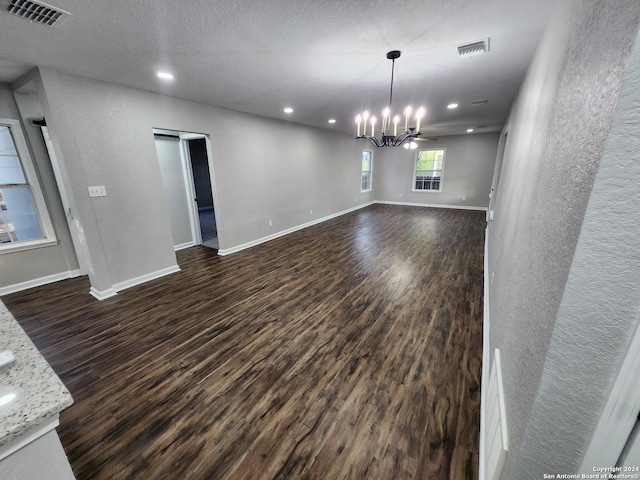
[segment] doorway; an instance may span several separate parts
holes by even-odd
[[[161,129],[153,129],[157,154],[164,188],[168,203],[168,210],[173,236],[175,251],[195,245],[200,245],[219,250],[219,213],[215,208],[217,204],[210,140],[206,135],[202,134]]]
[[[203,137],[193,139],[184,139],[188,150],[195,193],[195,201],[197,209],[201,241],[202,245],[212,248],[219,249],[219,245],[214,202],[206,141]]]

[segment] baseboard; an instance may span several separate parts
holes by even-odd
[[[275,239],[294,232],[329,220],[375,204],[381,204],[441,208],[486,211],[487,207],[462,206],[454,205],[429,204],[385,201],[371,201],[334,214],[329,215],[294,227],[289,228],[261,238],[239,245],[230,248],[218,250],[218,255],[224,256],[244,250]]]
[[[372,203],[394,205],[410,206],[425,207],[434,208],[455,209],[466,210],[483,211],[487,211],[487,207],[470,206],[456,205],[434,204],[418,203],[405,202],[389,201],[376,201]]]
[[[244,250],[289,234],[329,220],[369,206],[377,202],[368,202],[337,213],[333,214],[287,229],[275,233],[243,244],[226,249],[218,249],[218,255],[224,256]]]
[[[62,272],[55,274],[7,286],[0,288],[0,296],[5,295],[52,283],[59,281],[77,277],[81,275],[80,270],[72,270],[70,271]]]
[[[112,288],[116,293],[126,289],[152,280],[157,279],[170,274],[180,271],[179,265],[174,265],[169,267],[134,278],[121,282],[119,282],[113,285]]]
[[[105,290],[101,291],[96,289],[92,286],[90,289],[90,294],[96,298],[97,299],[101,301],[114,296],[118,293],[112,288]]]
[[[195,242],[192,241],[181,244],[175,245],[174,247],[174,251],[177,251],[195,246]]]
[[[489,341],[489,279],[488,256],[488,229],[485,229],[484,260],[484,287],[483,310],[483,352],[481,382],[480,426],[479,449],[479,480],[486,480],[486,457],[487,447],[486,443],[487,401],[488,384],[490,372],[489,367],[490,360]]]

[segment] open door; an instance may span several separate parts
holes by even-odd
[[[157,154],[165,191],[168,201],[169,216],[176,250],[200,244],[215,249],[219,249],[219,212],[216,208],[216,194],[211,153],[210,139],[204,134],[174,131],[163,129],[154,129]]]
[[[46,125],[41,125],[41,129],[45,144],[50,160],[55,179],[57,184],[60,196],[75,252],[78,262],[81,275],[88,275],[88,270],[85,250],[81,240],[80,227],[74,216],[70,206],[69,199],[62,177],[61,171],[49,133],[48,129]]]
[[[200,243],[211,248],[219,249],[219,245],[213,193],[206,138],[202,137],[198,138],[193,138],[189,137],[183,139],[188,154],[191,167],[191,176],[193,181],[194,201],[199,227]]]

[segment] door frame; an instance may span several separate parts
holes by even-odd
[[[81,275],[88,275],[89,271],[87,263],[88,253],[77,229],[76,220],[73,215],[69,200],[69,196],[64,183],[62,173],[48,129],[46,125],[40,125],[41,130],[45,145],[50,161],[61,200],[65,217],[78,263]]]
[[[580,466],[579,473],[583,474],[593,474],[593,467],[614,467],[618,461],[631,432],[636,423],[640,409],[640,384],[637,380],[637,373],[640,369],[640,325],[637,325],[632,338],[628,345],[624,358],[621,363],[620,369],[612,386],[593,435]]]
[[[179,132],[180,144],[180,148],[182,159],[185,188],[187,192],[190,196],[188,204],[191,223],[193,241],[197,245],[202,244],[202,237],[200,225],[198,207],[196,199],[195,182],[188,142],[189,140],[204,139],[205,141],[211,188],[215,214],[215,220],[219,246],[222,244],[222,233],[220,228],[221,210],[216,188],[211,141],[208,135],[188,132]]]

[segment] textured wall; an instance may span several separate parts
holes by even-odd
[[[569,472],[579,464],[583,446],[589,439],[595,401],[585,408],[592,414],[588,417],[572,416],[573,424],[549,431],[540,426],[541,414],[554,421],[571,416],[574,397],[585,393],[569,389],[587,387],[566,383],[582,366],[597,370],[597,363],[610,361],[605,357],[585,362],[586,352],[576,361],[563,350],[568,338],[557,335],[554,330],[568,279],[585,212],[598,167],[603,154],[627,59],[635,38],[640,11],[640,3],[634,0],[611,2],[600,0],[585,0],[564,3],[543,39],[505,128],[509,133],[496,205],[495,218],[489,228],[490,312],[491,316],[490,349],[501,348],[510,444],[503,479],[539,479],[545,473]],[[574,337],[571,342],[577,346],[582,342],[580,320],[574,317],[573,321],[558,320]]]
[[[549,451],[558,453],[548,458],[547,467],[554,471],[574,471],[585,451],[628,343],[640,319],[640,252],[638,240],[640,232],[640,37],[638,37],[624,79],[613,120],[588,204],[554,329],[537,397],[527,426],[520,463],[522,471],[533,471],[539,459]],[[598,464],[590,467],[609,466]]]
[[[499,136],[499,132],[458,136],[443,136],[436,141],[419,143],[419,149],[446,148],[446,153],[442,188],[442,192],[412,192],[413,180],[413,169],[415,165],[416,151],[405,150],[404,148],[374,150],[374,170],[373,175],[376,200],[386,201],[479,207],[487,207]],[[362,149],[369,149],[363,142]]]

